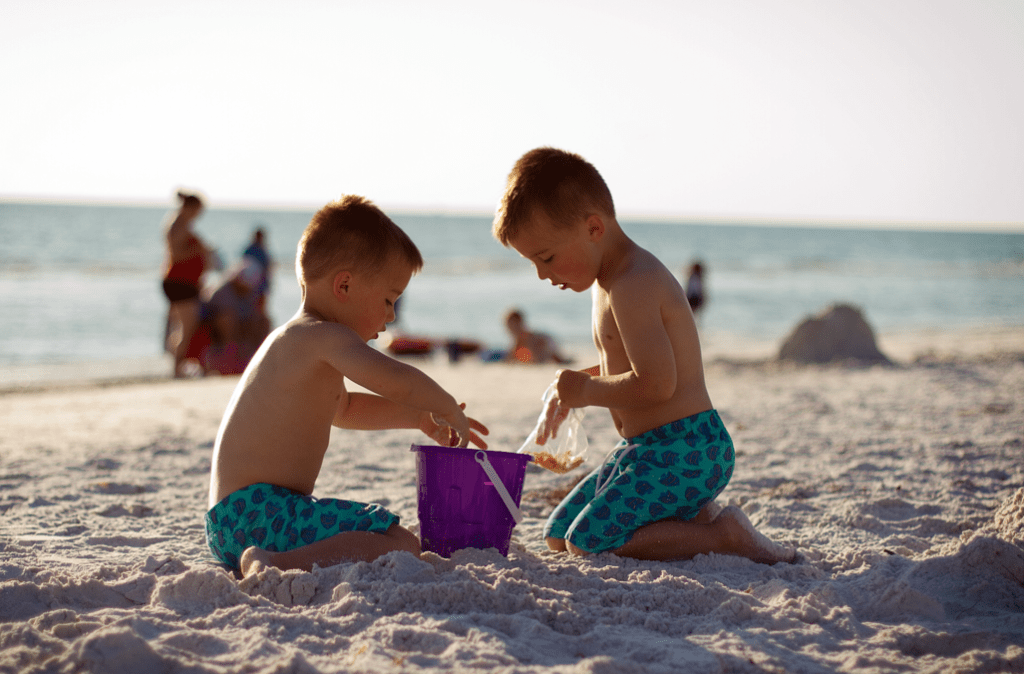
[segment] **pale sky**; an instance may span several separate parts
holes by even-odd
[[[686,0],[606,2],[366,1],[217,2],[0,0],[0,199],[51,198],[169,203],[178,186],[203,190],[212,205],[318,207],[343,193],[362,193],[385,208],[492,213],[511,165],[524,152],[541,144],[579,152],[602,171],[622,215],[714,220],[846,221],[974,225],[1024,230],[1024,0]]]

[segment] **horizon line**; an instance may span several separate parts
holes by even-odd
[[[632,211],[616,213],[617,220],[651,223],[726,226],[776,227],[878,230],[1024,234],[1024,221],[979,221],[847,218],[830,216],[815,218],[806,216],[724,215],[700,214],[676,214],[654,211]],[[0,195],[0,204],[140,207],[173,209],[167,201],[146,199],[123,199],[102,197],[16,196]],[[436,205],[408,205],[381,207],[385,212],[409,215],[445,215],[459,217],[493,217],[494,213],[483,208]],[[264,210],[271,211],[315,212],[322,206],[300,202],[265,202],[226,200],[205,207],[214,211]]]

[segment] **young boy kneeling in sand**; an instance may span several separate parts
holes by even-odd
[[[308,570],[345,561],[370,561],[395,549],[420,554],[419,539],[399,524],[399,518],[382,506],[311,496],[328,445],[331,425],[353,430],[417,428],[441,444],[459,442],[487,447],[475,431],[486,434],[486,427],[466,416],[461,405],[427,375],[368,346],[395,317],[393,306],[423,262],[420,253],[408,236],[371,202],[354,195],[327,205],[314,215],[298,245],[296,268],[303,298],[298,314],[268,336],[241,377],[226,410],[214,447],[206,529],[208,545],[218,559],[248,575],[267,565]],[[348,392],[345,378],[374,393]]]
[[[538,445],[553,437],[571,407],[606,406],[623,440],[598,468],[572,490],[550,516],[544,531],[549,548],[581,555],[609,551],[618,555],[651,560],[679,560],[710,552],[740,555],[765,564],[793,560],[794,550],[778,545],[756,531],[739,508],[718,506],[714,500],[732,476],[735,456],[732,441],[712,403],[705,385],[698,334],[686,296],[677,280],[653,255],[630,240],[617,223],[611,194],[596,168],[577,155],[550,148],[538,148],[523,155],[513,167],[493,226],[496,238],[535,264],[538,276],[561,288],[581,292],[591,289],[593,300],[593,333],[601,364],[582,371],[562,370],[556,375],[557,396],[550,400]]]

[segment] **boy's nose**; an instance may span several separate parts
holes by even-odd
[[[391,323],[395,321],[396,317],[396,313],[394,307],[389,307],[388,312],[386,318],[386,323]]]

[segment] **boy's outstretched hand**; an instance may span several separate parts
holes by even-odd
[[[479,436],[489,434],[488,428],[478,421],[460,414],[461,419],[444,417],[425,412],[421,417],[420,430],[429,437],[442,446],[455,447],[467,447],[470,442],[481,449],[487,449],[487,443]],[[464,402],[459,406],[463,411],[466,406]]]

